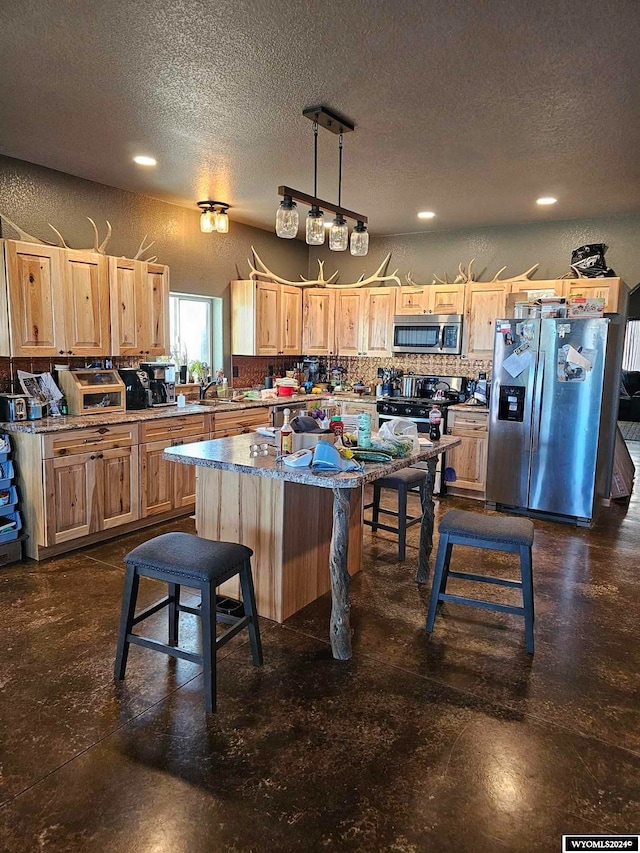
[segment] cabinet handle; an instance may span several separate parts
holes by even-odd
[[[73,354],[72,350],[68,350],[70,351],[67,351],[68,356],[69,355],[73,355]]]
[[[83,443],[88,444],[92,444],[102,442],[104,441],[104,438],[100,437],[101,438],[92,438],[84,439]]]
[[[104,454],[103,453],[99,453],[97,458],[102,459],[104,458]]]
[[[64,351],[63,350],[59,350],[59,354],[62,355],[64,355]]]
[[[90,460],[95,460],[96,458],[96,456],[95,455],[91,455],[90,458]]]

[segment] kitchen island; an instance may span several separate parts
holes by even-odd
[[[351,656],[348,589],[351,574],[359,570],[362,535],[362,490],[365,485],[419,461],[428,461],[427,484],[423,499],[417,582],[427,582],[432,543],[434,510],[432,491],[437,456],[460,443],[460,438],[448,436],[402,459],[365,465],[364,470],[338,473],[314,473],[308,468],[294,468],[277,461],[274,454],[254,455],[249,447],[261,438],[253,434],[167,448],[164,459],[196,467],[196,526],[199,535],[211,539],[241,542],[254,550],[252,563],[259,614],[280,622],[330,588],[332,593],[330,635],[333,657],[347,661]],[[227,595],[236,592],[221,588]]]

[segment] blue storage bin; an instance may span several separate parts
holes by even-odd
[[[6,489],[10,486],[15,475],[13,462],[10,460],[4,462],[0,462],[0,489]]]
[[[14,509],[18,501],[17,491],[15,486],[12,485],[5,489],[0,489],[0,492],[9,491],[9,500],[4,504],[0,504],[0,516],[5,516],[11,513]]]
[[[8,542],[17,539],[22,528],[22,523],[20,514],[18,511],[14,511],[2,518],[0,523],[5,522],[10,519],[16,520],[16,527],[5,533],[0,533],[0,543]]]
[[[11,445],[9,436],[6,434],[0,434],[0,441],[5,442],[7,448],[5,452],[0,452],[0,463],[6,462],[9,458],[11,451]]]

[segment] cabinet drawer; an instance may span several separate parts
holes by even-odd
[[[488,430],[488,413],[479,413],[453,412],[454,417],[451,422],[451,426],[457,429],[472,430]]]
[[[165,442],[170,447],[177,446],[210,440],[210,435],[208,432],[197,436],[175,437]]]
[[[132,446],[138,443],[138,424],[122,424],[111,426],[99,426],[44,435],[44,458],[64,457],[85,452],[95,448],[105,450]]]
[[[231,430],[268,424],[271,422],[270,412],[268,407],[262,407],[244,410],[214,413],[212,428],[215,433],[225,430]]]
[[[145,422],[140,425],[140,443],[172,439],[176,437],[185,438],[189,436],[198,436],[209,432],[209,420],[211,416],[207,413],[166,418]]]

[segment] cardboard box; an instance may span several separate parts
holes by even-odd
[[[594,297],[576,296],[568,299],[567,317],[576,318],[589,318],[602,317],[604,314],[605,300],[603,297]]]

